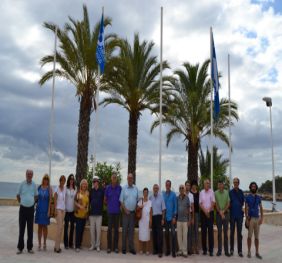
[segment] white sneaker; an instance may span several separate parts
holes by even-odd
[[[91,251],[95,249],[93,245],[91,245],[88,250]]]
[[[80,252],[80,249],[78,248],[77,247],[75,251],[77,252]]]
[[[100,247],[98,247],[96,248],[97,252],[100,252]]]

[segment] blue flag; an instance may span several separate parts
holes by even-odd
[[[99,65],[101,74],[105,73],[104,72],[105,62],[105,53],[104,36],[104,20],[103,13],[101,19],[101,20],[99,33],[97,45],[96,52],[96,58],[97,62]]]
[[[211,76],[213,84],[214,92],[214,118],[217,119],[219,115],[220,110],[219,99],[219,87],[218,72],[216,56],[215,47],[214,42],[213,35],[211,32],[211,39],[212,43],[211,47],[212,49],[211,72]]]

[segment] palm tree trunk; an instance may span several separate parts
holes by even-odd
[[[92,96],[90,93],[90,91],[86,91],[81,98],[80,103],[79,121],[78,126],[78,134],[77,155],[76,176],[76,180],[78,184],[79,184],[82,179],[86,177],[87,173],[88,159],[88,154],[89,132],[90,118],[92,106]]]
[[[193,143],[190,139],[188,142],[188,151],[187,149],[188,155],[188,165],[187,174],[187,178],[190,182],[194,180],[196,180],[198,183],[198,153],[199,143],[193,144]]]
[[[129,126],[128,145],[128,173],[132,173],[134,178],[134,184],[136,181],[136,160],[137,144],[138,124],[138,113],[132,112],[130,112],[129,115]]]

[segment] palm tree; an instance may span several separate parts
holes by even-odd
[[[187,178],[190,180],[198,180],[198,154],[201,138],[210,134],[211,130],[210,123],[210,82],[208,76],[208,72],[209,60],[206,60],[201,67],[197,64],[193,65],[187,62],[183,64],[184,68],[183,70],[179,69],[174,72],[177,79],[175,82],[174,87],[175,92],[173,98],[169,97],[168,96],[166,104],[168,108],[164,116],[163,123],[168,125],[171,128],[167,134],[167,147],[174,136],[179,135],[183,137],[186,144],[186,149],[188,153],[188,159]],[[220,111],[218,119],[214,124],[214,135],[226,143],[229,144],[228,138],[223,129],[228,126],[228,107],[229,101],[225,99],[220,99]],[[231,108],[232,126],[234,119],[238,120],[237,105],[235,102],[231,102]],[[160,124],[158,119],[152,123],[151,131]]]
[[[90,116],[92,112],[96,107],[95,102],[95,95],[97,88],[97,74],[96,49],[100,25],[98,22],[92,31],[90,27],[88,12],[85,4],[83,7],[83,17],[82,21],[77,21],[69,16],[69,22],[65,23],[63,30],[57,26],[57,33],[59,45],[59,50],[56,54],[56,58],[58,66],[55,72],[55,76],[69,81],[76,89],[76,94],[80,104],[78,130],[77,153],[76,178],[78,182],[87,175],[87,170],[89,134]],[[114,49],[115,35],[105,35],[105,45],[107,61],[107,66],[101,82],[102,87],[106,84],[107,68],[111,69],[111,62],[110,57]],[[40,62],[42,67],[49,64],[53,63],[54,55],[47,55],[42,58]],[[42,85],[53,76],[53,71],[47,71],[40,79],[39,84]],[[56,24],[44,22],[44,27],[54,32],[56,29]],[[111,18],[105,18],[104,23],[105,27],[111,24]]]
[[[226,186],[229,190],[229,183],[230,185],[229,179],[226,174],[229,163],[229,159],[223,159],[223,155],[218,153],[218,148],[215,146],[213,146],[213,181],[214,189],[212,190],[216,190],[217,186],[217,184],[220,179],[225,181]],[[206,179],[212,179],[210,178],[211,172],[211,154],[207,147],[206,153],[205,156],[201,148],[200,150],[199,161],[200,175],[201,173],[200,182],[200,187],[204,186],[203,185],[203,181]]]
[[[120,41],[120,53],[118,57],[118,65],[115,69],[118,73],[116,78],[111,80],[111,88],[107,91],[111,96],[106,98],[100,103],[106,105],[114,103],[119,105],[126,109],[129,113],[128,151],[128,173],[132,173],[135,181],[136,177],[136,158],[137,146],[138,124],[141,114],[141,112],[147,109],[153,112],[156,112],[156,107],[159,102],[159,82],[156,80],[160,72],[160,66],[157,60],[157,57],[152,54],[154,43],[145,41],[140,42],[138,34],[134,34],[134,39],[132,47],[128,41],[124,39]],[[168,64],[163,61],[163,69],[168,68]],[[165,82],[168,78],[164,78]]]

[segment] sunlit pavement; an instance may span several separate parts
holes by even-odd
[[[47,262],[58,263],[65,262],[69,263],[80,262],[80,263],[87,262],[111,263],[134,262],[153,262],[157,260],[164,262],[182,262],[186,261],[191,262],[216,262],[220,263],[227,262],[257,262],[282,263],[282,227],[267,225],[262,225],[260,237],[260,250],[263,260],[256,259],[254,256],[249,260],[246,256],[246,231],[244,228],[243,250],[244,254],[244,258],[239,258],[236,253],[234,257],[228,258],[224,256],[218,257],[214,256],[212,257],[200,255],[194,255],[187,258],[174,258],[165,256],[160,259],[155,256],[138,255],[134,256],[130,254],[122,255],[121,253],[117,254],[114,253],[108,254],[104,251],[99,252],[93,251],[88,251],[86,247],[78,253],[73,250],[66,250],[62,249],[62,254],[53,253],[54,241],[48,240],[47,243],[47,251],[37,251],[37,236],[34,232],[34,250],[35,254],[29,254],[25,251],[22,255],[16,255],[17,248],[16,248],[18,236],[18,207],[14,207],[0,206],[0,262],[16,262],[14,263],[33,262],[40,263]],[[254,247],[252,251],[254,255]]]

